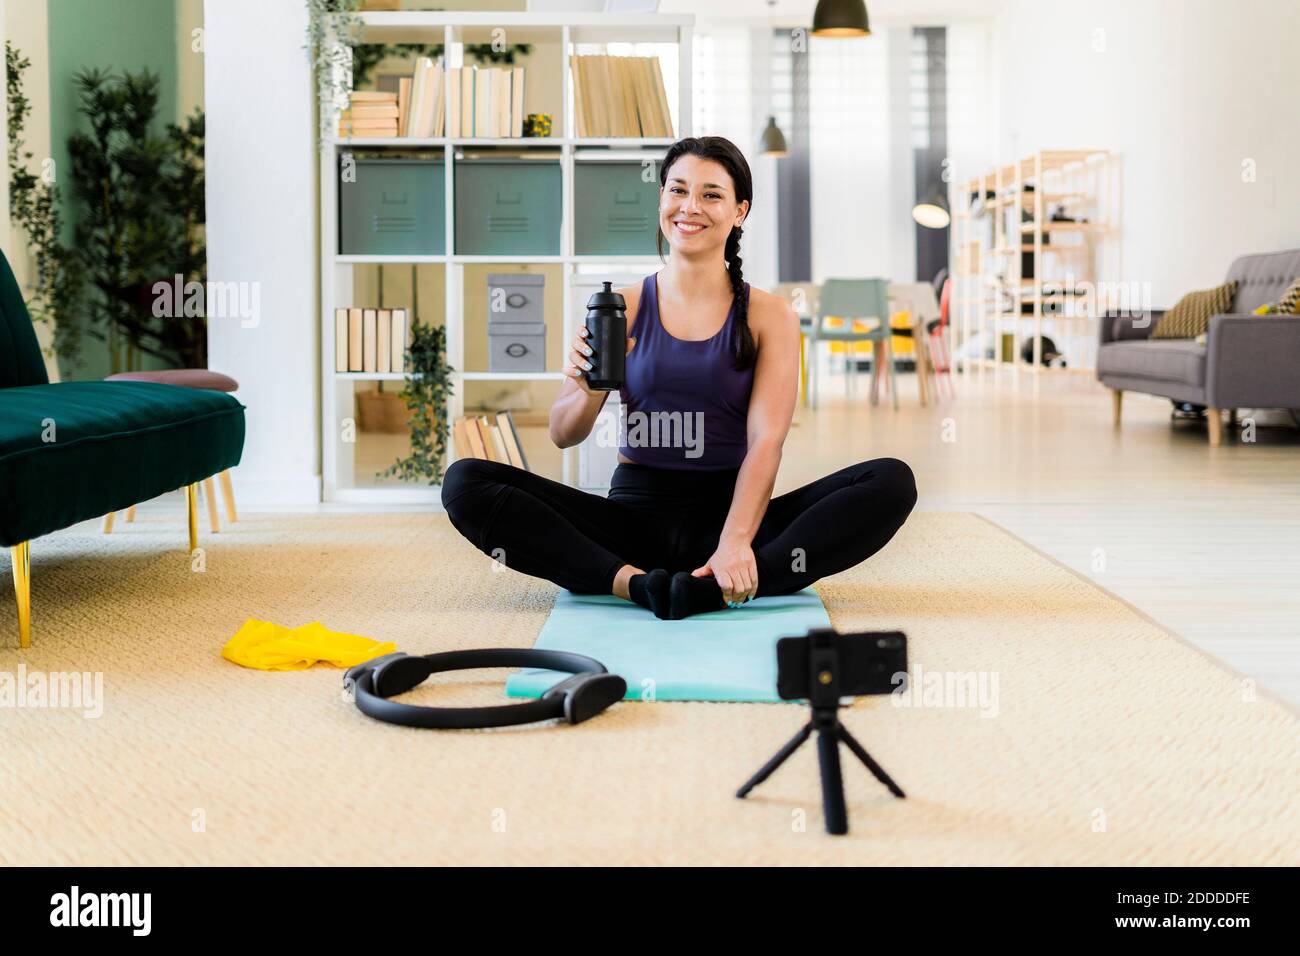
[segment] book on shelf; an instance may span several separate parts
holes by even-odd
[[[506,463],[525,470],[530,470],[511,414],[508,410],[494,413],[493,415],[463,416],[453,423],[453,436],[457,457],[470,457]]]
[[[397,129],[406,130],[409,119],[410,100],[412,89],[412,77],[401,77],[398,82],[399,86],[398,93],[398,120]]]
[[[523,137],[524,107],[524,71],[522,67],[514,67],[511,71],[510,119],[511,118],[509,135],[516,138]]]
[[[449,136],[465,138],[519,138],[523,136],[523,123],[525,115],[525,72],[523,67],[490,67],[470,66],[461,68],[458,78],[449,81],[449,95],[458,95],[460,108],[455,122],[449,125]]]
[[[392,371],[391,362],[392,353],[391,340],[392,318],[392,310],[380,308],[377,312],[376,363],[376,373],[388,373]]]
[[[390,369],[394,372],[406,372],[405,352],[409,344],[409,326],[406,309],[394,309],[391,313],[390,348]]]
[[[348,372],[360,372],[364,371],[362,358],[363,354],[362,309],[358,308],[349,308],[348,313]]]
[[[641,137],[665,138],[673,136],[670,110],[658,57],[591,55],[571,55],[570,70],[574,90],[575,122],[578,137]]]
[[[485,455],[488,460],[495,461],[504,461],[503,457],[498,453],[498,447],[491,425],[485,416],[478,416],[473,419],[473,425],[479,430],[480,438],[485,450]]]
[[[447,103],[456,105],[454,121],[452,116],[453,112],[449,107],[446,111],[446,135],[453,137],[461,136],[459,122],[463,112],[460,107],[462,100],[462,82],[463,70],[458,68],[449,68],[446,73],[446,97]]]
[[[497,426],[501,433],[508,457],[509,463],[524,470],[528,470],[527,460],[515,426],[513,418],[509,411],[501,411],[496,414]]]
[[[472,118],[473,126],[469,136],[490,136],[492,83],[490,70],[475,67],[474,76],[474,97]]]
[[[409,340],[409,325],[407,309],[394,309],[336,308],[335,313],[335,372],[389,373],[405,371],[405,355]]]
[[[377,372],[377,309],[363,309],[363,372]]]
[[[461,137],[469,137],[473,135],[475,100],[475,67],[467,66],[461,68],[461,97],[457,131],[454,135]]]
[[[349,368],[349,347],[348,310],[344,308],[335,308],[335,372],[347,372]]]

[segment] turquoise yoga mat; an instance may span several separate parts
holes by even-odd
[[[626,699],[669,701],[697,700],[739,702],[777,702],[775,641],[784,636],[803,636],[810,628],[831,626],[821,597],[811,587],[791,595],[758,598],[742,607],[695,615],[680,621],[662,621],[643,608],[612,595],[575,594],[562,589],[535,643],[536,648],[580,653],[601,661],[610,672],[623,676],[628,684]],[[566,675],[554,671],[524,670],[507,678],[507,696],[536,697]]]

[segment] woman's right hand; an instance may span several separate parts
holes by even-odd
[[[592,396],[602,396],[608,393],[602,390],[595,390],[589,387],[585,374],[594,364],[594,348],[589,341],[589,329],[584,325],[579,329],[572,342],[564,369],[564,373],[573,379],[581,390]],[[627,349],[625,355],[631,351],[636,341],[635,337],[627,339]]]

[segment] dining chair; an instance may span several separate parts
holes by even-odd
[[[809,332],[809,358],[811,386],[810,407],[816,407],[819,374],[818,345],[823,342],[871,342],[873,346],[873,385],[882,372],[882,367],[888,368],[893,406],[898,409],[898,400],[891,339],[888,281],[880,278],[862,279],[826,279],[821,287],[816,311]],[[846,393],[852,390],[857,370],[850,351],[850,368],[846,382]],[[856,328],[855,320],[874,321],[874,326],[864,330]],[[832,318],[843,320],[843,327],[830,327],[825,323]],[[873,387],[871,398],[872,405],[878,402],[877,390]]]
[[[931,396],[942,398],[934,349],[936,332],[942,333],[944,322],[943,308],[931,283],[919,281],[894,283],[890,286],[891,308],[909,317],[905,327],[895,327],[894,336],[911,340],[921,404],[926,406]]]

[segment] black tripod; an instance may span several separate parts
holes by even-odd
[[[896,798],[905,798],[902,790],[839,722],[838,711],[842,697],[891,693],[899,679],[906,679],[906,636],[901,632],[870,632],[841,635],[832,628],[813,628],[803,637],[784,637],[777,641],[777,693],[784,700],[807,700],[812,713],[812,719],[740,788],[736,797],[742,798],[776,771],[816,730],[825,826],[828,833],[838,836],[849,832],[838,746],[842,742]]]
[[[779,768],[808,738],[816,730],[826,832],[835,835],[842,835],[848,833],[848,822],[844,796],[838,745],[842,741],[849,749],[895,797],[904,798],[905,794],[837,719],[838,704],[826,706],[813,706],[813,718],[738,790],[737,797],[742,798]]]

